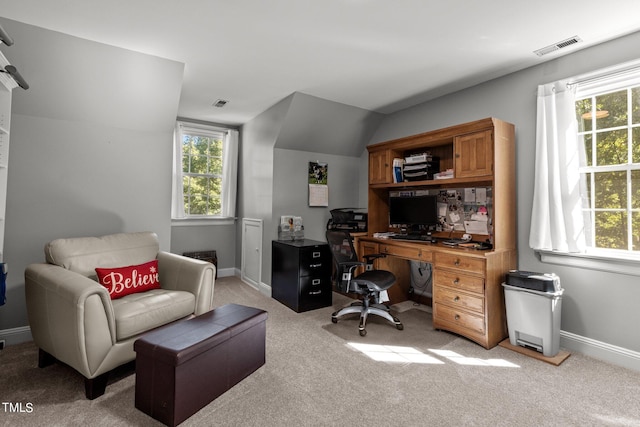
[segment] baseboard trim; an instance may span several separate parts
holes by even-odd
[[[0,330],[0,340],[5,340],[5,345],[13,345],[34,340],[33,339],[30,330],[30,326],[24,326],[15,328]]]
[[[217,273],[218,277],[228,277],[235,276],[236,270],[236,269],[232,267],[233,268],[226,268],[218,269]]]
[[[271,296],[271,286],[263,282],[255,282],[242,277],[242,273],[241,269],[237,268],[235,270],[235,276],[243,282],[255,289],[264,295],[270,298]]]
[[[560,343],[561,347],[578,352],[591,357],[619,366],[637,371],[640,371],[640,352],[633,351],[628,349],[602,342],[564,331],[560,331]]]

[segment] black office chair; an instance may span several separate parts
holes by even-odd
[[[363,257],[366,261],[359,261],[353,243],[350,233],[346,231],[327,230],[326,235],[327,241],[331,250],[336,268],[335,273],[336,284],[339,291],[345,293],[356,293],[362,296],[362,300],[356,302],[333,313],[331,320],[336,324],[339,318],[347,314],[360,313],[359,332],[361,336],[366,336],[366,321],[369,314],[381,316],[395,325],[398,330],[403,330],[403,325],[400,320],[390,314],[388,307],[380,302],[380,292],[388,290],[395,282],[395,276],[389,271],[373,269],[373,260],[385,256],[381,254],[367,255]],[[354,270],[359,267],[366,267],[364,272],[354,277]]]

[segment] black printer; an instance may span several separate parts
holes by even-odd
[[[558,276],[553,273],[540,273],[527,271],[511,270],[507,275],[506,280],[506,284],[511,286],[538,291],[542,292],[553,293],[557,292],[561,290],[560,280]]]
[[[327,227],[328,230],[341,230],[353,232],[367,232],[367,212],[359,208],[340,208],[338,209],[334,209],[330,211],[332,217],[328,220]]]

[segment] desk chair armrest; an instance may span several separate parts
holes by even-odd
[[[386,254],[370,254],[368,255],[364,255],[363,257],[365,260],[366,264],[369,264],[374,260],[379,258],[383,258],[387,256]]]
[[[364,266],[365,264],[364,262],[354,261],[350,261],[348,262],[341,262],[339,265],[344,268],[347,269],[351,270],[355,267]]]

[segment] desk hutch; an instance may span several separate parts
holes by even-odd
[[[516,237],[515,162],[515,127],[494,117],[367,146],[369,154],[368,235],[357,238],[358,254],[383,253],[388,257],[379,259],[377,267],[392,270],[398,279],[398,284],[390,289],[391,303],[407,300],[410,275],[409,260],[431,263],[433,267],[433,324],[435,328],[456,333],[472,340],[489,349],[507,337],[506,319],[502,286],[506,272],[517,267]],[[432,190],[486,187],[492,191],[492,249],[486,250],[448,247],[440,243],[377,239],[373,233],[393,231],[389,223],[389,191]],[[440,170],[452,169],[454,178],[393,183],[393,160],[426,151],[440,158]],[[460,237],[465,231],[439,232],[439,238]],[[488,235],[474,235],[474,240],[484,241]]]

